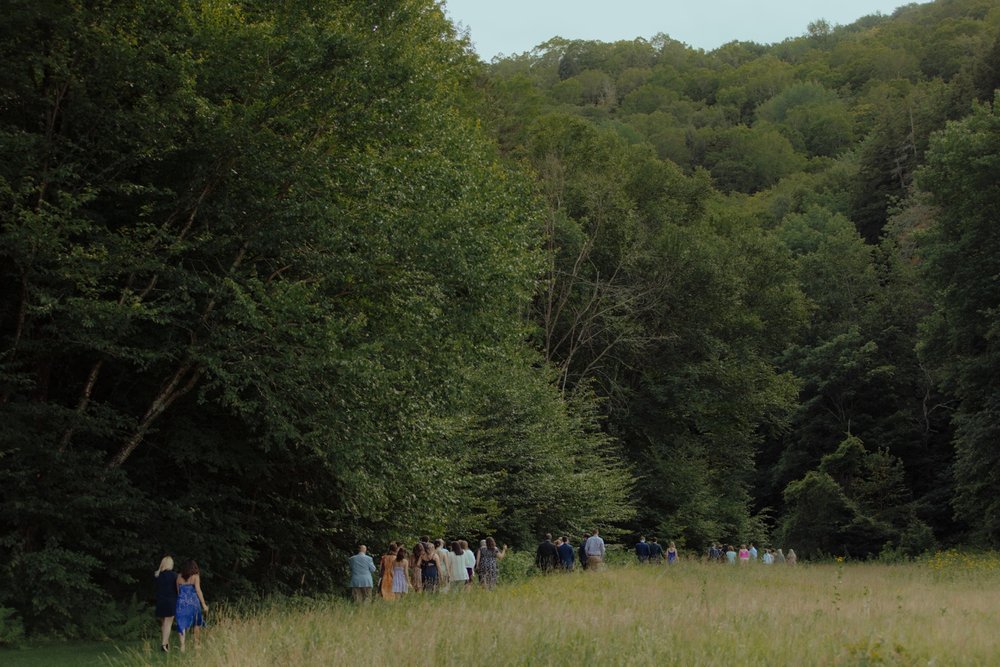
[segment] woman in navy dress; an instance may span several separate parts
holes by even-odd
[[[433,546],[429,547],[424,545],[424,553],[421,558],[419,567],[421,571],[422,587],[424,591],[432,593],[437,591],[440,578],[440,574],[443,566],[437,551]]]
[[[176,617],[180,639],[180,650],[184,652],[187,630],[193,627],[194,631],[196,649],[198,644],[200,627],[205,625],[202,612],[207,613],[208,609],[200,585],[200,571],[197,564],[194,560],[189,560],[182,569],[181,573],[177,580],[177,592]]]
[[[159,568],[154,574],[156,581],[156,604],[155,611],[157,618],[161,619],[161,651],[165,652],[169,651],[170,634],[175,615],[177,600],[177,590],[176,585],[177,573],[173,571],[174,563],[172,557],[168,555],[161,560]]]

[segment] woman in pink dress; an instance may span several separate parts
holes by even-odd
[[[750,562],[750,553],[745,544],[742,544],[739,551],[738,556],[740,564],[744,565]]]

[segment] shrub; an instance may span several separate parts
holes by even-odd
[[[14,609],[4,607],[0,607],[0,647],[10,648],[18,646],[24,637],[24,627],[22,622]]]

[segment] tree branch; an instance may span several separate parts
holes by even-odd
[[[181,365],[157,395],[139,423],[133,434],[112,459],[107,466],[110,470],[119,467],[124,463],[143,440],[152,425],[160,415],[164,412],[179,398],[183,396],[196,386],[203,372],[201,367],[188,360]],[[183,380],[187,377],[186,382],[181,386]]]
[[[26,320],[28,297],[28,285],[26,272],[22,269],[21,274],[21,279],[20,302],[12,344],[8,352],[12,361],[16,353],[26,324]],[[10,400],[11,390],[6,390],[0,397],[0,405],[6,404]]]

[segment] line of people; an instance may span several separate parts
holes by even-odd
[[[724,549],[720,543],[713,543],[708,550],[708,562],[726,562],[733,565],[737,563],[746,564],[757,561],[760,555],[760,562],[766,565],[778,564],[797,565],[797,556],[793,549],[789,549],[787,557],[781,548],[775,549],[765,548],[762,556],[753,543],[740,545],[738,552],[732,544]]]
[[[635,551],[637,558],[640,563],[661,563],[665,560],[668,565],[672,565],[677,563],[679,558],[679,554],[674,542],[670,541],[666,550],[659,544],[657,537],[651,537],[648,543],[645,536],[640,536],[640,540],[635,546]]]
[[[501,561],[507,554],[507,544],[499,548],[492,536],[482,540],[478,548],[473,551],[465,540],[455,540],[449,544],[441,539],[432,540],[424,535],[409,551],[399,542],[391,542],[377,564],[364,545],[358,545],[358,551],[349,560],[351,595],[356,602],[362,603],[371,599],[377,591],[383,599],[392,601],[413,592],[446,592],[450,590],[469,590],[477,578],[483,589],[492,590],[498,582]],[[574,549],[567,537],[561,535],[554,542],[550,533],[537,549],[535,563],[543,572],[574,570],[577,559],[585,570],[596,571],[603,567],[606,546],[597,529],[583,535],[578,551]]]
[[[359,545],[357,553],[349,559],[351,592],[355,602],[364,602],[371,599],[376,589],[374,575],[379,576],[377,589],[384,600],[395,600],[411,592],[443,592],[470,588],[474,583],[474,577],[478,576],[480,586],[491,591],[496,585],[499,575],[499,562],[507,555],[507,545],[499,548],[492,537],[481,540],[479,548],[473,551],[465,540],[456,540],[447,545],[442,539],[432,540],[424,535],[409,552],[401,542],[391,542],[377,566],[364,545]]]
[[[574,549],[568,537],[564,536],[557,537],[554,542],[551,534],[546,534],[544,540],[536,547],[535,564],[544,574],[555,571],[573,571],[577,559],[584,570],[597,571],[603,568],[606,552],[606,546],[597,529],[591,532],[583,534],[578,548]]]

